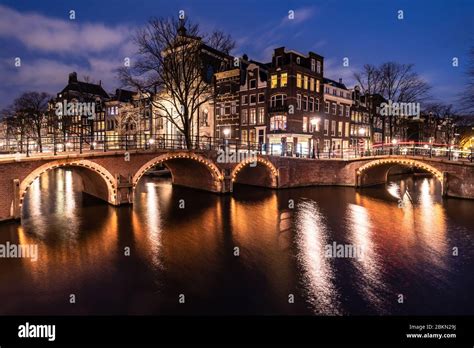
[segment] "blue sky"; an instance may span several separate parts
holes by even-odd
[[[179,10],[184,10],[191,20],[199,23],[204,31],[219,29],[231,34],[238,44],[233,53],[239,55],[246,53],[252,58],[266,62],[270,60],[273,47],[283,46],[303,52],[311,50],[325,57],[325,72],[327,77],[335,79],[341,78],[349,87],[353,86],[352,74],[366,63],[376,64],[387,61],[415,64],[415,70],[433,86],[432,95],[437,100],[454,104],[465,82],[469,48],[474,46],[474,0],[380,0],[338,1],[262,0],[206,1],[202,0],[172,1],[153,0],[129,1],[104,0],[100,1],[35,1],[1,0],[0,5],[0,108],[4,107],[23,91],[34,90],[56,93],[65,86],[68,72],[77,71],[80,78],[86,75],[97,81],[101,80],[108,92],[120,86],[114,70],[122,64],[124,57],[133,57],[134,47],[131,41],[131,34],[152,16],[177,16]],[[459,68],[452,67],[452,57],[459,57]],[[14,67],[14,57],[21,57],[21,67]],[[349,57],[350,67],[342,67],[343,57]],[[76,20],[69,20],[69,10],[75,10]],[[295,11],[295,18],[289,21],[287,13],[291,10]],[[397,10],[403,10],[404,20],[397,19]]]

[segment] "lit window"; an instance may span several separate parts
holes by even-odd
[[[247,124],[248,118],[248,111],[247,109],[243,109],[242,112],[241,116],[242,122],[242,124]]]
[[[287,73],[285,72],[286,73],[282,73],[281,76],[281,81],[280,86],[282,87],[286,87],[287,85]]]
[[[316,92],[319,93],[320,91],[320,80],[316,80]]]
[[[256,109],[250,109],[249,125],[250,124],[255,124],[256,122]]]
[[[314,91],[314,82],[315,84],[314,78],[310,78],[310,90],[313,91]]]
[[[259,108],[258,111],[258,124],[263,124],[265,123],[264,116],[264,108]]]
[[[272,75],[271,78],[271,88],[276,88],[278,85],[277,75],[275,74],[276,75]]]
[[[297,74],[297,88],[301,88],[302,86],[302,75],[298,73]]]
[[[307,77],[305,74],[304,79],[303,87],[305,90],[308,89],[308,76]]]
[[[303,127],[303,132],[307,132],[307,125],[308,119],[307,117],[303,117],[303,125],[302,129]]]
[[[270,120],[270,130],[285,130],[286,128],[286,116],[272,116]]]

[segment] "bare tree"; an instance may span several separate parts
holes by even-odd
[[[19,121],[26,127],[30,127],[36,139],[40,152],[42,152],[42,131],[46,117],[46,113],[48,109],[48,103],[51,97],[50,95],[44,92],[25,92],[14,101],[13,107],[17,116]]]
[[[206,41],[209,46],[226,54],[230,54],[230,52],[234,49],[236,44],[235,42],[229,34],[225,34],[224,32],[220,31],[213,31],[215,32],[211,33]]]
[[[374,105],[372,97],[377,94],[381,94],[382,88],[382,77],[381,72],[379,68],[375,66],[370,64],[365,64],[361,72],[354,73],[354,77],[361,88],[362,93],[366,95],[366,101],[369,105],[369,121],[371,140],[373,143],[374,136],[374,132],[375,124],[377,117],[375,110],[378,105]],[[384,138],[385,126],[385,117],[382,120],[382,132]]]
[[[407,103],[412,102],[419,102],[424,100],[428,97],[428,93],[430,89],[430,85],[419,76],[413,69],[414,65],[412,64],[402,64],[394,62],[388,62],[383,64],[379,67],[381,78],[381,93],[385,98],[394,102],[403,102]]]
[[[206,56],[204,46],[207,42],[203,40],[198,25],[172,19],[152,18],[145,27],[137,32],[135,38],[138,48],[138,56],[132,66],[119,69],[119,76],[124,85],[133,87],[143,94],[151,96],[152,106],[183,135],[188,149],[193,145],[191,139],[192,133],[193,120],[201,106],[213,98],[212,74],[219,68],[222,61],[211,54]],[[219,48],[230,49],[232,45],[230,37],[217,33],[211,35],[212,44]]]

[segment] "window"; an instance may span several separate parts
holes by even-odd
[[[230,105],[226,105],[224,109],[224,115],[229,115],[231,111],[231,109]]]
[[[308,96],[304,96],[303,99],[303,107],[304,111],[308,111]]]
[[[331,121],[331,136],[335,136],[336,130],[336,125],[337,125],[336,121],[332,120],[334,121]]]
[[[348,122],[346,122],[345,125],[345,136],[348,137],[349,137],[349,127],[350,123]]]
[[[314,78],[310,78],[310,90],[313,91],[314,91],[314,81],[315,83]]]
[[[346,117],[349,117],[350,115],[350,106],[347,106],[346,104],[345,109],[346,113]]]
[[[248,140],[247,133],[248,135],[247,130],[242,130],[241,133],[241,138],[242,142],[247,142]]]
[[[308,119],[307,117],[303,117],[303,122],[302,129],[303,127],[303,132],[307,132],[308,128],[307,130],[308,126],[307,128]]]
[[[281,66],[282,59],[281,59],[282,57],[281,56],[277,56],[276,59],[276,64],[277,68],[279,66]]]
[[[316,69],[318,74],[321,74],[321,62],[319,61],[317,61],[317,69]]]
[[[277,107],[286,105],[286,95],[284,94],[276,94],[278,95],[273,95],[270,100],[270,106],[273,107]]]
[[[336,105],[337,107],[336,103],[331,103],[331,113],[335,115],[336,115]]]
[[[250,109],[249,125],[250,124],[255,124],[256,122],[256,109]]]
[[[242,124],[247,124],[248,122],[248,111],[247,109],[243,109],[241,114]]]
[[[258,96],[258,103],[263,103],[265,101],[265,97],[264,93],[259,93]]]
[[[254,93],[253,95],[250,95],[250,103],[251,105],[256,104],[256,101],[257,97]]]
[[[275,74],[271,76],[271,88],[275,88],[279,86],[278,85],[277,75]]]
[[[298,73],[297,74],[297,88],[301,88],[302,86],[302,75]]]
[[[281,76],[280,86],[282,87],[286,87],[287,85],[287,78],[288,76],[286,72],[284,73],[282,73]]]
[[[231,106],[231,114],[236,114],[236,104],[234,101]]]
[[[326,101],[325,104],[325,112],[328,113],[329,113],[329,102]]]
[[[344,105],[339,105],[339,116],[343,116],[344,114]]]
[[[330,91],[329,87],[325,87],[325,93],[329,94],[330,92]]]
[[[320,80],[317,79],[316,82],[316,92],[319,93],[320,91]]]
[[[308,88],[308,76],[305,75],[304,78],[303,87],[306,91]]]
[[[336,96],[337,96],[337,91],[334,87],[333,91],[333,95]]]
[[[326,135],[327,136],[329,132],[329,120],[325,119],[324,122],[324,135]]]
[[[309,99],[309,111],[314,112],[314,98],[312,97],[310,98]]]
[[[242,97],[242,105],[244,105],[248,104],[248,97],[249,96],[245,95],[243,96]]]
[[[297,110],[301,110],[301,105],[302,101],[301,96],[300,94],[297,94]]]
[[[256,134],[255,129],[250,129],[249,134],[249,142],[255,142]]]
[[[343,123],[344,122],[340,121],[338,123],[338,136],[341,137],[343,136]]]
[[[319,111],[320,109],[319,100],[317,97],[315,100],[315,111]]]
[[[301,60],[300,57],[297,57],[296,59],[296,63],[299,64],[300,64]]]
[[[216,116],[220,116],[220,106],[217,106],[216,109]]]
[[[311,71],[312,71],[314,72],[316,68],[316,62],[314,58],[312,58],[311,61]]]
[[[256,79],[251,79],[249,82],[249,88],[251,89],[255,89],[256,87]]]
[[[286,116],[272,116],[270,120],[270,130],[286,130]]]
[[[257,123],[259,124],[263,124],[265,123],[264,116],[264,108],[258,108],[258,118]]]

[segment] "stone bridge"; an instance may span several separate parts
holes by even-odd
[[[173,184],[220,193],[233,192],[233,183],[238,183],[273,188],[284,188],[320,185],[335,185],[361,187],[385,183],[389,170],[395,166],[414,168],[430,173],[441,182],[443,195],[448,196],[474,199],[474,163],[450,161],[435,158],[395,156],[367,157],[347,160],[339,159],[308,159],[288,157],[258,156],[256,163],[254,159],[249,159],[236,163],[218,163],[216,151],[157,150],[135,150],[137,151],[96,152],[15,158],[4,158],[0,160],[0,193],[2,197],[0,205],[0,221],[20,218],[23,201],[30,185],[42,174],[50,170],[61,167],[67,167],[76,171],[82,178],[84,192],[99,198],[113,205],[129,204],[133,202],[135,189],[141,177],[149,170],[160,163],[164,163],[170,170]]]

